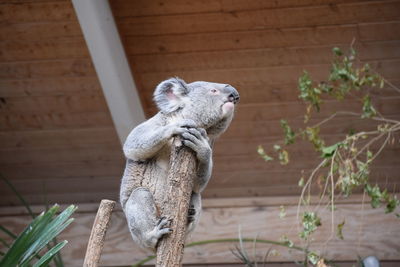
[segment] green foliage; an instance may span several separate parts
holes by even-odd
[[[336,47],[332,49],[335,56],[333,60],[328,80],[316,84],[305,70],[299,80],[298,86],[300,93],[298,97],[307,103],[306,122],[309,118],[312,108],[319,112],[323,101],[321,97],[325,95],[328,96],[333,97],[338,100],[342,100],[346,95],[353,91],[359,91],[366,88],[378,87],[383,88],[384,84],[384,80],[380,75],[371,73],[370,65],[366,64],[358,68],[355,65],[355,52],[352,48],[349,55],[345,55],[340,48]],[[375,116],[376,112],[368,96],[363,99],[363,105],[364,117],[369,118]]]
[[[266,154],[262,146],[258,146],[258,147],[257,151],[260,156],[266,161],[272,161],[273,159],[272,157]]]
[[[364,64],[356,59],[356,51],[351,48],[347,54],[339,48],[335,47],[332,51],[334,55],[328,77],[323,81],[315,82],[307,71],[303,72],[298,81],[299,97],[306,105],[304,113],[304,126],[297,129],[290,127],[287,120],[281,120],[280,125],[283,130],[283,137],[281,141],[273,146],[273,152],[282,165],[289,163],[289,154],[285,147],[299,141],[298,136],[302,137],[303,141],[311,144],[316,153],[316,157],[321,156],[320,163],[314,168],[310,170],[302,170],[302,174],[298,184],[302,191],[300,196],[298,214],[300,214],[301,207],[310,205],[311,194],[319,195],[318,204],[311,212],[303,212],[301,218],[302,230],[298,235],[306,241],[307,248],[311,239],[310,235],[321,225],[321,219],[316,215],[321,207],[330,208],[332,213],[332,235],[335,235],[334,215],[336,208],[335,202],[338,198],[350,196],[355,190],[361,189],[369,196],[372,208],[376,208],[385,205],[385,213],[394,212],[400,204],[399,200],[386,189],[382,189],[378,186],[370,183],[370,169],[374,161],[389,143],[394,143],[400,128],[400,121],[386,118],[375,108],[371,91],[382,89],[385,85],[385,79],[374,72],[369,64]],[[333,119],[343,115],[345,120],[350,120],[355,117],[365,120],[373,121],[378,124],[376,130],[363,131],[359,129],[347,130],[348,134],[329,144],[321,133],[326,125]],[[355,99],[359,103],[356,107],[358,111],[335,110],[329,115],[315,124],[310,123],[312,116],[324,108],[324,101],[342,101],[347,98]],[[307,250],[305,262],[316,264],[325,261],[315,252],[311,252]],[[346,221],[344,220],[335,226],[337,238],[344,239],[343,230]],[[399,88],[387,83],[391,87],[400,92]],[[275,159],[268,157],[268,162]],[[400,217],[400,213],[396,213],[396,217]],[[318,189],[318,194],[314,193]]]
[[[331,158],[340,146],[342,144],[340,143],[341,142],[337,143],[328,147],[324,147],[321,149],[322,153],[322,155],[320,155],[324,158]]]
[[[319,253],[313,252],[312,251],[308,253],[307,256],[308,261],[312,263],[313,265],[317,265],[317,264],[320,260],[321,259],[319,255],[317,254]]]
[[[294,143],[295,139],[295,134],[294,132],[288,124],[288,122],[287,121],[282,119],[283,120],[280,120],[281,127],[283,128],[284,132],[284,141],[285,145],[292,144]]]
[[[315,212],[304,212],[302,216],[302,221],[303,229],[299,234],[299,236],[303,239],[307,240],[311,233],[312,234],[317,228],[317,227],[321,226],[321,221],[320,219]]]
[[[280,242],[281,242],[287,246],[287,247],[292,248],[294,245],[293,241],[289,239],[286,235],[284,235],[280,238]]]
[[[289,162],[289,153],[285,150],[280,150],[278,153],[278,157],[280,161],[281,165],[287,165]]]
[[[362,118],[371,118],[377,115],[377,113],[375,109],[372,105],[371,103],[371,99],[369,95],[370,94],[366,94],[363,98],[363,102],[362,111],[363,111]]]
[[[346,54],[338,47],[332,49],[334,56],[327,80],[318,83],[312,80],[308,72],[304,71],[298,81],[299,98],[306,103],[304,129],[294,129],[290,127],[287,120],[281,120],[280,125],[284,131],[282,144],[273,145],[274,152],[282,165],[288,164],[290,156],[284,146],[296,143],[296,136],[301,136],[312,145],[315,151],[319,153],[324,160],[315,171],[319,177],[325,177],[323,181],[319,179],[321,183],[331,181],[331,186],[321,194],[321,198],[327,193],[334,194],[335,190],[340,194],[348,197],[357,188],[363,188],[371,198],[371,206],[378,207],[382,201],[386,204],[386,212],[390,212],[396,209],[398,202],[385,191],[376,194],[369,182],[370,165],[386,144],[386,141],[374,156],[369,147],[385,135],[389,138],[393,132],[400,130],[400,122],[386,119],[380,115],[373,105],[370,94],[370,90],[383,88],[385,84],[384,80],[380,75],[373,72],[368,64],[356,64],[356,53],[353,48]],[[356,115],[363,119],[376,119],[382,123],[378,125],[377,131],[363,132],[358,132],[354,130],[342,140],[327,147],[325,141],[320,132],[321,127],[339,114],[347,114]],[[357,97],[361,94],[360,101],[360,113],[337,111],[330,116],[315,125],[307,125],[314,111],[319,112],[323,104],[323,100],[331,98],[340,101],[350,94],[354,97],[354,92]],[[262,150],[260,154],[266,161],[271,161],[275,158],[269,156]],[[311,186],[311,183],[306,183],[304,176],[298,183],[300,187]],[[367,144],[361,140],[370,139]],[[326,174],[320,174],[325,167]],[[306,200],[302,199],[302,203],[307,204]]]
[[[39,259],[34,266],[46,266],[67,242],[65,241],[59,243],[48,251],[41,257],[39,254],[45,246],[71,223],[73,219],[69,218],[76,209],[76,207],[72,205],[70,206],[57,216],[55,215],[59,210],[59,206],[55,205],[46,212],[41,214],[34,219],[16,239],[5,255],[2,258],[0,262],[0,266],[30,266],[35,257],[39,257]]]
[[[400,205],[400,201],[398,200],[396,196],[394,196],[390,195],[387,191],[387,189],[381,190],[378,185],[373,186],[373,188],[370,184],[366,184],[365,186],[365,190],[367,193],[371,198],[371,205],[373,208],[377,208],[381,206],[382,203],[386,203],[385,212],[385,213],[389,213],[393,212],[396,208],[396,207]]]
[[[320,105],[322,101],[320,96],[322,92],[318,87],[314,87],[312,83],[312,81],[308,73],[309,72],[304,71],[303,75],[300,77],[298,82],[300,93],[299,98],[306,102],[307,102],[318,111],[320,110]]]
[[[312,144],[313,144],[315,150],[317,151],[321,151],[325,144],[319,134],[320,130],[320,128],[318,127],[306,127],[305,131],[303,133],[303,137],[307,137],[307,140]]]
[[[343,228],[345,224],[345,220],[343,220],[343,222],[337,225],[337,237],[343,240],[344,239],[343,232]]]
[[[279,217],[282,219],[286,217],[286,211],[284,206],[280,206],[280,210]]]

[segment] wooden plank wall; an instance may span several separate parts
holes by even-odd
[[[381,266],[396,266],[400,261],[400,226],[394,214],[385,215],[383,209],[371,209],[369,204],[360,205],[361,196],[356,196],[337,205],[337,212],[334,218],[336,224],[342,222],[346,218],[343,230],[344,240],[340,240],[335,234],[335,226],[332,234],[330,225],[331,217],[327,208],[321,211],[322,224],[310,248],[318,251],[326,257],[340,262],[345,261],[355,263],[358,256],[363,257],[374,255],[380,259],[392,262]],[[237,238],[239,226],[243,237],[263,239],[278,240],[285,234],[299,246],[295,222],[297,210],[297,197],[268,197],[263,198],[205,199],[201,221],[189,241],[198,241],[227,238]],[[112,216],[111,226],[108,230],[100,264],[102,266],[128,266],[153,254],[137,247],[131,239],[124,216],[118,205]],[[98,206],[92,204],[86,205],[82,204],[74,216],[77,220],[60,236],[60,240],[66,239],[70,242],[63,250],[63,257],[66,266],[82,266],[85,251],[96,210]],[[237,243],[228,242],[203,245],[185,249],[184,263],[214,266],[221,264],[236,264],[240,262],[230,253]],[[256,244],[256,258],[261,261],[269,249],[274,249],[277,253],[272,253],[268,258],[268,263],[291,262],[303,259],[303,255],[295,251],[290,251],[284,248],[263,244]],[[9,209],[0,207],[0,224],[4,225],[17,232],[25,226],[29,218],[19,213],[21,209],[17,208]],[[253,243],[247,243],[245,247],[250,257],[254,258]],[[287,215],[283,219],[279,219],[280,205],[285,205]]]
[[[302,127],[304,106],[299,102],[296,83],[303,70],[307,69],[316,80],[326,79],[332,57],[331,47],[337,46],[348,49],[353,40],[361,60],[370,62],[374,69],[395,85],[400,86],[400,0],[371,1],[361,0],[331,0],[303,1],[291,0],[277,1],[209,0],[190,2],[184,0],[168,1],[130,1],[117,0],[111,2],[117,22],[147,114],[151,115],[156,112],[151,96],[154,87],[162,80],[176,75],[188,81],[202,80],[228,83],[238,88],[241,97],[236,116],[230,128],[216,145],[214,175],[204,195],[212,197],[287,195],[298,194],[299,189],[296,185],[300,172],[315,167],[317,155],[308,147],[303,144],[293,147],[293,162],[284,169],[277,163],[265,164],[256,154],[256,147],[260,144],[271,150],[272,144],[283,136],[279,123],[280,118],[288,118],[291,125]],[[387,185],[397,191],[399,178],[399,147],[397,142],[380,157],[372,176],[373,181]],[[323,132],[329,143],[337,141],[352,129],[373,129],[377,124],[352,118],[342,118],[332,121]],[[386,88],[378,92],[373,92],[375,104],[386,116],[400,119],[400,99],[397,91]],[[352,99],[344,103],[326,102],[326,107],[312,123],[336,109],[360,111],[360,101]]]
[[[79,25],[71,1],[56,1],[39,0],[35,1],[0,1],[0,172],[16,186],[18,190],[32,203],[44,203],[45,194],[49,202],[97,202],[103,195],[114,198],[119,186],[119,178],[123,170],[124,162],[117,136]],[[0,205],[20,204],[14,194],[3,184],[0,188]]]
[[[294,148],[294,158],[301,159],[283,170],[279,164],[265,164],[254,151],[259,144],[269,147],[282,136],[279,121],[282,117],[289,118],[292,125],[300,126],[303,106],[297,101],[296,82],[305,67],[317,80],[325,76],[331,56],[331,48],[336,45],[347,47],[355,37],[361,59],[367,61],[395,85],[399,85],[400,17],[400,2],[393,0],[373,1],[335,0],[302,1],[292,0],[278,1],[208,0],[189,2],[183,0],[165,1],[125,1],[113,0],[111,4],[133,71],[147,115],[154,115],[155,109],[151,101],[151,93],[158,82],[171,76],[180,76],[188,81],[205,80],[230,83],[240,90],[241,100],[236,117],[230,129],[216,145],[214,177],[204,195],[208,197],[235,197],[298,194],[297,180],[301,170],[313,167],[315,154],[303,145]],[[80,29],[70,2],[65,0],[5,1],[0,2],[0,171],[33,203],[42,203],[44,191],[51,202],[96,202],[105,197],[117,199],[119,183],[124,164],[117,137]],[[382,155],[371,179],[395,189],[399,171],[398,143]],[[375,103],[390,118],[400,118],[400,100],[397,94],[386,89],[375,93]],[[350,129],[375,126],[368,122],[347,119],[333,121],[325,131],[330,140],[336,140]],[[14,194],[5,187],[0,187],[0,205],[19,204]],[[341,104],[326,102],[329,109],[340,107],[353,110],[359,105],[354,100]]]

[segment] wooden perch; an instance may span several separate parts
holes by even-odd
[[[97,267],[100,259],[102,249],[104,244],[105,236],[108,227],[110,222],[112,211],[115,205],[115,201],[107,200],[102,200],[99,207],[92,229],[88,244],[83,266],[88,267]]]
[[[187,219],[189,206],[193,185],[193,180],[196,173],[196,158],[194,152],[187,147],[183,146],[179,138],[175,138],[173,142],[170,160],[170,167],[168,177],[168,186],[165,190],[164,198],[161,207],[161,213],[168,218],[172,219],[171,226],[173,230],[172,234],[165,235],[160,241],[157,248],[157,260],[156,267],[162,267],[181,266],[183,257],[184,245],[186,237]]]

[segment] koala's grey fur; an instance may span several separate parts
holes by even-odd
[[[211,175],[212,165],[212,146],[215,139],[226,130],[232,119],[234,111],[234,105],[239,101],[239,95],[235,88],[226,84],[213,83],[200,81],[187,84],[182,80],[177,78],[172,78],[159,84],[154,93],[154,99],[160,111],[153,117],[134,128],[127,138],[123,148],[127,161],[126,168],[122,179],[120,195],[120,201],[127,218],[129,228],[133,238],[140,246],[154,250],[160,237],[172,231],[169,227],[169,220],[161,215],[158,208],[163,190],[167,184],[167,180],[172,137],[179,135],[183,140],[183,144],[192,149],[197,157],[197,172],[192,193],[188,218],[188,231],[192,231],[198,222],[201,208],[201,199],[200,194],[206,186]]]

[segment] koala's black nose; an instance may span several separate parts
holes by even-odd
[[[226,85],[224,89],[225,92],[229,94],[228,99],[228,101],[233,102],[235,104],[237,104],[239,101],[240,97],[238,92],[235,88],[230,85]]]

